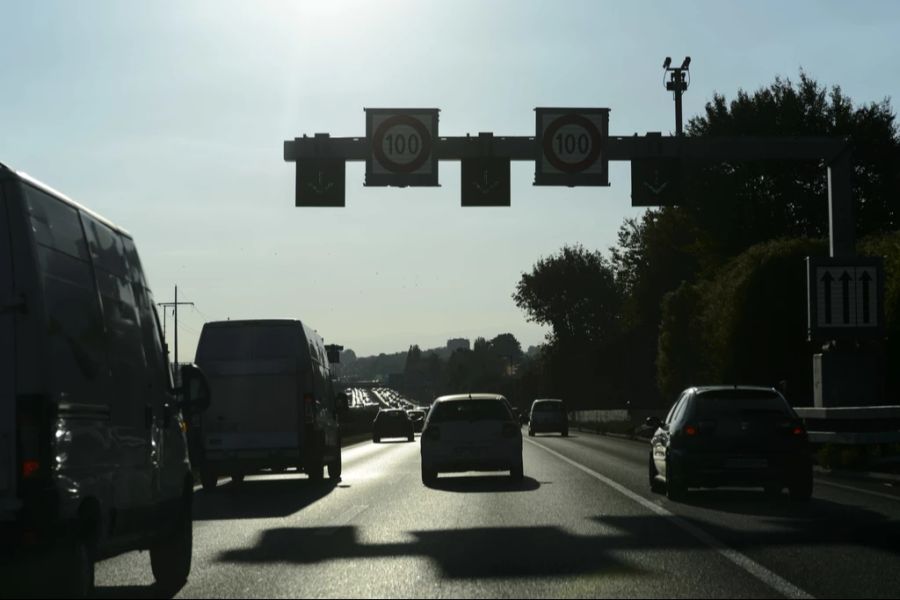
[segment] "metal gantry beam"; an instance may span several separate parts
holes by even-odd
[[[603,141],[604,160],[619,161],[666,159],[707,162],[789,160],[822,162],[827,169],[828,185],[830,252],[831,257],[850,257],[855,255],[855,227],[851,180],[852,165],[849,141],[834,137],[770,137],[754,136],[732,137],[695,137],[663,136],[657,132],[641,136],[610,136]],[[494,136],[491,132],[474,135],[435,138],[432,151],[438,160],[451,161],[492,157],[505,158],[514,161],[539,161],[543,151],[534,136]],[[365,161],[371,156],[372,148],[366,137],[346,137],[332,138],[325,132],[284,142],[284,160],[290,162],[318,159],[346,161]]]

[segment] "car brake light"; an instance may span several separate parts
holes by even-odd
[[[698,430],[695,426],[691,425],[686,425],[683,429],[684,434],[688,436],[696,436],[698,432]]]
[[[799,426],[797,426],[793,428],[792,433],[794,436],[802,436],[806,435],[806,432],[804,428]]]

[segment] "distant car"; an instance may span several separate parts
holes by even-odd
[[[414,431],[420,434],[423,428],[426,414],[425,411],[418,409],[414,409],[412,410],[408,410],[407,412],[413,425]]]
[[[771,494],[778,494],[787,486],[792,500],[809,501],[813,487],[812,464],[807,434],[802,422],[781,394],[773,388],[736,386],[732,387],[697,387],[684,390],[663,423],[658,418],[648,418],[646,424],[654,429],[649,460],[649,484],[654,493],[665,492],[670,499],[679,499],[692,487],[734,486],[739,487],[762,487]]]
[[[533,436],[537,433],[545,433],[550,432],[559,433],[564,437],[568,436],[568,419],[565,407],[561,400],[549,399],[538,399],[533,402],[530,413],[529,424],[529,436]]]
[[[413,424],[406,412],[399,409],[382,409],[377,413],[373,427],[373,443],[380,443],[383,438],[406,438],[410,442],[414,441],[414,431]]]
[[[522,439],[520,426],[515,420],[508,402],[503,396],[494,394],[447,395],[437,399],[428,414],[423,431],[421,445],[421,461],[422,481],[427,486],[434,484],[440,472],[491,471],[509,471],[514,482],[523,480]]]

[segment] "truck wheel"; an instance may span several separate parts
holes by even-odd
[[[337,458],[327,465],[328,475],[329,479],[337,481],[341,480],[342,466],[342,460],[341,456],[340,449],[338,449],[337,454]]]
[[[182,501],[181,507],[169,531],[150,548],[151,567],[155,579],[160,589],[168,595],[178,591],[186,582],[191,569],[192,549],[192,510],[190,497]]]
[[[73,540],[69,540],[55,558],[54,580],[51,586],[53,590],[64,597],[81,598],[88,598],[94,593],[95,567],[93,547],[86,539],[80,538]]]
[[[217,474],[211,471],[202,471],[201,474],[201,481],[202,487],[205,492],[211,492],[215,490],[217,485],[218,478]]]
[[[324,476],[323,469],[324,471],[324,466],[321,454],[311,460],[305,469],[310,480],[317,481],[321,481]]]

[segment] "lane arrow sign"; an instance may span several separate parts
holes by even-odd
[[[862,320],[864,324],[869,324],[871,321],[870,306],[870,287],[872,280],[872,278],[867,271],[864,271],[860,279],[862,283],[862,301],[863,305],[862,314]]]
[[[842,281],[843,306],[843,320],[845,325],[849,325],[851,323],[850,302],[850,283],[853,278],[845,270],[843,274],[840,278],[841,283]]]
[[[483,176],[483,185],[478,182],[473,182],[474,187],[483,195],[485,195],[497,188],[500,184],[499,180],[495,180],[489,183],[488,170],[483,168],[482,172]]]
[[[308,183],[307,186],[316,194],[321,196],[331,190],[334,186],[334,182],[327,182],[327,185],[324,181],[324,175],[323,171],[319,170],[317,178],[318,182],[316,184]]]
[[[825,323],[830,325],[832,322],[832,285],[834,278],[827,270],[825,274],[822,278],[824,285],[824,319]]]

